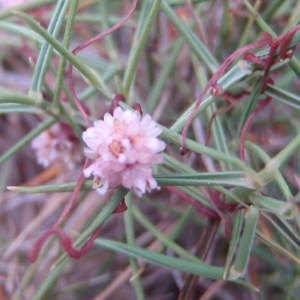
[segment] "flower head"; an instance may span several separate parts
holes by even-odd
[[[82,159],[82,154],[80,145],[79,141],[72,131],[70,127],[63,123],[57,123],[52,126],[46,130],[34,139],[31,144],[32,148],[36,150],[37,162],[45,167],[56,165],[65,165],[69,169],[73,169],[78,162]]]
[[[88,148],[85,149],[85,155],[95,161],[83,171],[86,177],[94,175],[94,186],[100,194],[105,194],[107,190],[122,185],[128,189],[132,189],[138,196],[157,187],[157,183],[152,174],[152,165],[162,163],[163,159],[161,152],[165,149],[165,143],[157,138],[162,131],[156,124],[149,115],[141,116],[138,111],[122,110],[119,106],[114,110],[113,115],[106,113],[103,120],[96,121],[93,127],[88,128],[83,134],[83,139]]]

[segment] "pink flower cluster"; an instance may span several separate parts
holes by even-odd
[[[157,138],[162,131],[156,124],[149,115],[141,116],[138,111],[122,110],[119,106],[114,110],[113,115],[106,113],[104,119],[94,122],[94,126],[87,129],[83,134],[83,139],[87,146],[85,150],[85,155],[95,161],[83,171],[86,177],[94,176],[94,186],[100,194],[105,194],[108,190],[121,185],[128,189],[132,189],[138,196],[157,188],[157,183],[152,174],[152,165],[162,163],[163,157],[161,153],[165,148],[165,143]]]
[[[46,167],[57,165],[65,166],[69,169],[73,169],[76,165],[76,164],[82,160],[82,153],[81,146],[79,141],[69,126],[65,124],[61,123],[57,123],[46,130],[34,139],[31,144],[32,147],[36,152],[38,163]]]

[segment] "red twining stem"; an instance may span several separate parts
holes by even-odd
[[[77,196],[85,180],[85,178],[83,174],[83,170],[87,167],[90,161],[89,159],[86,159],[83,166],[81,173],[77,181],[76,186],[67,204],[62,213],[57,221],[53,226],[53,227],[57,227],[61,225],[63,221],[69,214],[71,210],[72,209]]]
[[[99,34],[73,49],[72,53],[75,55],[79,52],[93,43],[100,40],[106,36],[110,34],[119,28],[130,18],[134,11],[137,5],[138,1],[139,0],[133,0],[131,4],[130,8],[127,14],[117,23],[113,26],[107,30]],[[89,127],[91,126],[91,122],[88,116],[82,106],[76,94],[76,93],[73,82],[73,68],[72,64],[69,64],[68,74],[69,82],[69,87],[77,107],[86,123]]]
[[[48,238],[52,235],[58,235],[59,238],[65,250],[69,255],[70,257],[78,259],[84,255],[91,247],[93,243],[99,234],[101,229],[100,225],[92,234],[88,239],[83,246],[79,248],[75,248],[73,247],[71,238],[68,236],[66,234],[62,229],[55,227],[54,227],[47,231],[38,239],[30,252],[28,257],[30,262],[35,262],[40,253],[42,247]]]
[[[202,102],[207,93],[212,90],[214,91],[218,85],[218,81],[235,59],[240,56],[255,48],[266,46],[269,44],[269,39],[263,38],[260,40],[252,43],[245,46],[231,54],[222,64],[211,78],[206,86],[198,98],[188,119],[183,129],[182,134],[182,143],[181,154],[186,154],[186,138],[189,127],[196,114],[197,110]]]

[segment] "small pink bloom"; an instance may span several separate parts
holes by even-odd
[[[70,128],[66,125],[62,123],[57,123],[46,130],[34,139],[31,144],[32,147],[36,152],[38,163],[46,167],[57,165],[65,165],[69,169],[73,169],[78,162],[82,159],[82,155],[81,148],[79,141],[74,134]]]
[[[152,165],[162,163],[163,157],[161,153],[165,148],[165,143],[157,138],[162,131],[156,124],[149,115],[141,116],[138,111],[123,110],[118,106],[114,111],[113,115],[106,113],[103,120],[94,122],[94,126],[87,129],[83,134],[83,139],[88,148],[85,149],[85,155],[94,161],[91,165],[84,170],[85,177],[94,176],[94,186],[100,194],[105,194],[108,190],[121,185],[128,189],[132,189],[138,196],[157,188],[157,183],[152,174]]]

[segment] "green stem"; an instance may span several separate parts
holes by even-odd
[[[125,223],[126,238],[128,246],[129,245],[135,245],[135,235],[133,215],[133,208],[134,204],[132,201],[132,194],[129,194],[126,200],[128,208],[124,215]],[[140,300],[144,300],[145,296],[139,272],[140,272],[141,268],[136,258],[132,257],[130,259],[130,264],[133,272],[133,276],[132,277],[137,299]]]
[[[151,6],[149,11],[147,11],[147,19],[140,18],[140,30],[137,30],[134,38],[133,43],[129,57],[128,62],[123,81],[124,95],[126,99],[128,99],[130,92],[132,86],[136,75],[137,68],[140,58],[142,52],[145,47],[146,43],[148,39],[151,28],[159,11],[162,0],[151,0]],[[149,6],[150,1],[144,1],[144,8]]]
[[[58,71],[56,77],[56,87],[54,93],[53,100],[53,104],[56,109],[60,110],[60,97],[63,86],[65,71],[67,61],[65,57],[61,56]],[[71,40],[73,27],[74,27],[75,19],[79,0],[73,0],[70,5],[70,9],[68,15],[67,21],[64,38],[63,44],[65,48],[69,48]]]
[[[36,63],[35,70],[33,75],[31,88],[29,94],[36,98],[37,102],[40,102],[42,99],[42,93],[41,91],[45,75],[47,71],[48,65],[49,65],[52,52],[52,46],[46,41],[44,41],[40,50],[40,52]],[[69,0],[60,0],[57,4],[56,8],[54,12],[47,31],[50,36],[55,39],[59,32],[63,21],[65,16],[65,12],[69,4]]]

